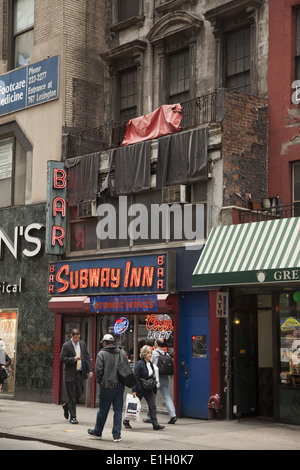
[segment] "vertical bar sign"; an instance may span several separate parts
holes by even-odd
[[[46,243],[45,250],[46,254],[60,255],[66,253],[66,222],[67,218],[66,209],[67,187],[67,173],[64,167],[64,162],[48,161],[47,186],[47,210],[46,219],[47,223],[46,232]]]

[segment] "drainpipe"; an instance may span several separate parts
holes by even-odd
[[[152,44],[147,40],[149,48],[149,52],[148,81],[148,100],[147,104],[148,112],[149,113],[153,111],[153,96],[154,88],[153,81],[154,65],[153,60],[154,62],[153,48]],[[154,24],[154,0],[150,0],[149,3],[149,26],[150,26],[149,30],[151,30]]]

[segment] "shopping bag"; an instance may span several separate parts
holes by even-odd
[[[158,389],[160,387],[159,376],[159,371],[158,367],[154,364],[153,364],[156,381],[156,385]]]
[[[126,397],[125,414],[125,419],[137,421],[141,421],[140,420],[141,402],[137,396],[134,397],[133,395],[128,393]]]

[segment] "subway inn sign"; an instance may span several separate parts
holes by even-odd
[[[126,257],[115,257],[97,259],[50,263],[49,268],[49,295],[96,295],[100,294],[109,295],[130,293],[131,294],[144,293],[142,294],[174,292],[175,286],[175,258],[176,254],[172,252],[155,254],[130,256]]]

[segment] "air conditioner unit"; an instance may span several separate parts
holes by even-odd
[[[96,217],[97,213],[97,211],[96,202],[92,201],[87,201],[89,202],[80,202],[78,205],[78,217],[81,218]]]
[[[180,203],[185,203],[189,202],[188,191],[188,187],[185,185],[173,185],[175,186],[171,186],[162,188],[162,202],[167,204]]]

